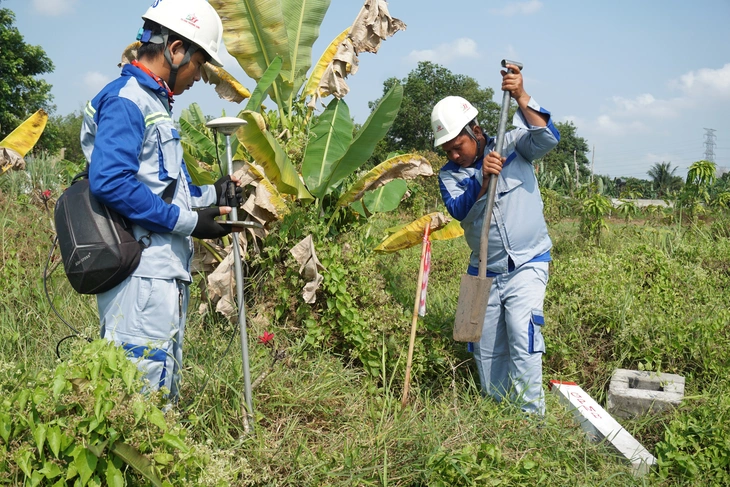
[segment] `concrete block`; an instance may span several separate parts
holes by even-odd
[[[641,371],[622,369],[617,369],[612,376],[607,397],[607,410],[613,415],[624,418],[630,418],[652,412],[660,412],[668,408],[679,406],[684,396],[685,378],[675,374],[660,373],[648,371]]]
[[[571,382],[550,381],[550,390],[557,395],[560,403],[564,405],[572,412],[574,417],[591,441],[604,441],[622,456],[626,462],[630,464],[634,475],[638,477],[646,474],[656,462],[656,458],[652,455],[602,407],[575,383]]]

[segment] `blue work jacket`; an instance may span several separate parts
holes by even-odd
[[[516,128],[505,134],[503,153],[507,158],[499,175],[489,232],[487,270],[490,275],[505,273],[530,261],[545,261],[550,259],[551,242],[543,214],[543,206],[532,162],[540,158],[557,145],[560,136],[550,117],[546,127],[535,127],[528,124],[520,110],[517,110],[512,123]],[[439,181],[442,197],[449,213],[461,222],[467,242],[472,251],[468,272],[476,276],[479,263],[479,247],[488,193],[477,199],[482,186],[483,155],[473,165],[464,168],[451,161],[444,165],[439,174]],[[550,114],[532,98],[527,106],[541,113]],[[494,150],[496,143],[495,138],[489,138],[484,155]]]
[[[211,206],[216,200],[215,188],[211,185],[200,187],[193,185],[184,163],[180,136],[173,122],[167,91],[138,67],[128,64],[123,67],[121,76],[107,85],[85,108],[80,143],[89,164],[89,176],[91,192],[98,200],[130,220],[134,225],[133,232],[138,239],[151,232],[149,247],[143,250],[140,263],[133,276],[191,281],[190,268],[193,253],[192,232],[197,223],[197,215],[191,208]],[[165,189],[174,180],[178,181],[171,204],[166,203],[161,197]]]

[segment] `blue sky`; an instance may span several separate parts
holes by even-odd
[[[351,90],[345,99],[356,121],[363,123],[369,114],[368,103],[382,95],[382,82],[390,77],[405,78],[421,59],[437,62],[457,74],[472,76],[484,87],[499,88],[499,61],[506,58],[524,62],[525,89],[559,121],[573,121],[594,152],[595,173],[646,178],[646,172],[655,162],[670,162],[683,177],[690,163],[705,158],[705,128],[715,129],[714,162],[730,171],[730,34],[730,0],[706,0],[695,2],[672,0],[617,0],[606,2],[568,0],[482,1],[391,0],[388,4],[391,15],[404,21],[408,28],[383,43],[378,54],[361,53],[359,71],[347,79]],[[78,111],[106,83],[119,75],[117,65],[123,48],[134,40],[144,12],[152,0],[2,0],[1,7],[11,9],[16,14],[16,25],[28,44],[40,45],[55,63],[55,72],[44,77],[52,86],[58,115]],[[333,0],[312,53],[316,60],[327,44],[355,19],[363,3],[359,0]],[[216,116],[224,110],[231,116],[242,107],[219,99],[211,86],[200,83],[176,99],[177,111],[197,101],[205,113]],[[252,91],[254,84],[227,53],[223,56],[227,70]]]

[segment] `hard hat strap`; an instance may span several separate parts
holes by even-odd
[[[473,162],[477,161],[480,158],[481,154],[481,144],[480,142],[474,133],[472,128],[471,127],[471,123],[475,122],[473,121],[469,122],[464,128],[464,130],[477,144],[477,148],[476,155]]]
[[[190,62],[192,55],[198,50],[198,46],[194,44],[190,43],[186,48],[185,54],[183,59],[179,64],[174,64],[172,60],[170,50],[166,45],[164,53],[164,57],[170,66],[170,75],[168,80],[168,84],[173,92],[174,91],[177,74],[180,67],[185,65]]]

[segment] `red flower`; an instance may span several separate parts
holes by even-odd
[[[51,192],[49,189],[42,191],[42,197],[46,200],[50,199],[52,193]]]
[[[258,341],[262,344],[264,345],[268,345],[273,339],[274,338],[274,334],[267,331],[265,331],[263,335],[258,337]]]

